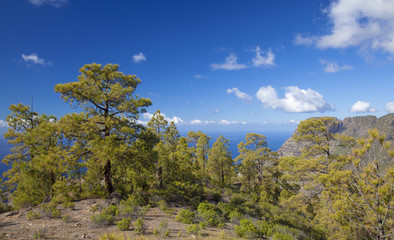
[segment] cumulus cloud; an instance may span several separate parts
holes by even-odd
[[[64,4],[68,2],[68,0],[29,0],[27,1],[34,5],[39,6],[44,5],[42,4],[47,4],[55,7],[59,7]]]
[[[163,113],[160,113],[168,123],[174,122],[174,124],[181,124],[185,122],[179,117],[175,116],[171,117],[173,118],[165,117],[167,116]],[[153,114],[151,113],[144,113],[142,116],[145,121],[141,120],[137,121],[141,124],[147,124],[149,121],[153,116]]]
[[[285,112],[293,113],[312,112],[323,112],[327,111],[334,110],[334,106],[328,103],[323,99],[323,95],[311,89],[306,89],[308,90],[301,89],[296,86],[289,86],[285,88],[285,98],[278,98],[276,90],[270,86],[262,86],[256,94],[257,99],[261,101],[264,107],[267,107],[275,109],[279,109]]]
[[[270,49],[266,52],[265,56],[262,56],[262,52],[263,53],[260,47],[258,46],[256,49],[256,56],[252,60],[254,66],[257,67],[261,66],[268,67],[274,66],[275,64],[274,59],[275,61],[275,55],[273,54],[271,49]]]
[[[331,25],[328,35],[305,37],[301,35],[297,35],[294,41],[295,44],[301,44],[308,45],[313,44],[319,48],[323,49],[328,48],[337,48],[358,47],[377,50],[378,49],[394,55],[394,1],[388,0],[338,0],[331,2],[330,6],[326,9]]]
[[[231,89],[227,89],[227,93],[229,94],[233,93],[237,96],[236,97],[246,102],[248,101],[252,101],[252,97],[245,93],[240,91],[239,89],[234,87],[234,88]]]
[[[8,126],[7,122],[6,122],[2,120],[0,120],[0,127],[7,127]]]
[[[192,77],[195,79],[208,79],[208,77],[204,75],[196,74]]]
[[[235,54],[230,54],[225,60],[225,62],[221,64],[211,64],[212,69],[217,70],[238,70],[247,68],[247,65],[237,63],[237,58]]]
[[[349,70],[353,69],[353,67],[348,65],[339,66],[335,61],[328,61],[321,59],[320,60],[320,61],[324,68],[323,68],[326,73],[335,73],[344,70]]]
[[[34,54],[27,55],[23,54],[21,55],[24,62],[31,64],[44,65],[46,64],[45,60],[41,58],[39,58],[37,54],[33,53]]]
[[[146,56],[141,52],[139,52],[139,53],[132,56],[134,62],[137,63],[142,62],[142,61],[146,62]]]
[[[350,112],[359,113],[365,113],[370,112],[370,113],[378,111],[376,110],[378,109],[371,107],[369,102],[357,101],[355,104],[354,103],[350,109]]]
[[[387,102],[385,106],[385,110],[390,113],[394,113],[394,102]]]

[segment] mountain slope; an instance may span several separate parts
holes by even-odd
[[[341,121],[338,128],[333,130],[334,133],[350,136],[355,138],[364,137],[368,135],[368,129],[377,128],[381,132],[385,133],[389,141],[394,142],[394,114],[392,113],[386,115],[379,118],[372,116],[348,117]],[[297,133],[297,129],[290,138],[282,145],[278,151],[280,156],[300,156],[301,150],[307,143],[296,143],[293,136]]]

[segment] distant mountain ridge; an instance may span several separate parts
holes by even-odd
[[[335,129],[331,129],[332,132],[353,137],[355,138],[362,137],[366,137],[368,134],[368,129],[377,128],[380,132],[385,133],[388,140],[394,143],[394,113],[385,115],[379,118],[369,115],[370,116],[348,117],[342,121],[338,119],[340,122],[339,126]],[[296,143],[293,136],[297,133],[297,129],[290,138],[279,148],[278,153],[281,156],[300,156],[302,148],[305,146],[305,143]]]

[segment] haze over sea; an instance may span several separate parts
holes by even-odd
[[[288,138],[292,135],[293,131],[237,131],[231,132],[227,131],[221,132],[213,131],[203,132],[211,137],[210,142],[210,147],[221,134],[224,138],[229,139],[229,149],[231,152],[233,158],[238,157],[238,152],[237,145],[242,141],[244,141],[246,134],[251,132],[264,135],[267,139],[268,145],[273,151],[277,151]],[[1,133],[0,142],[0,159],[2,159],[9,153],[11,146],[7,144],[6,140],[2,137],[4,133]],[[1,163],[0,166],[0,173],[2,174],[7,168],[7,166]],[[180,132],[180,136],[187,136],[187,132]]]

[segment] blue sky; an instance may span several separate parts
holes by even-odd
[[[293,0],[205,1],[201,0],[175,1],[158,1],[50,0],[5,0],[0,2],[0,77],[2,85],[0,107],[0,126],[4,127],[9,105],[18,103],[29,104],[34,96],[34,110],[40,113],[53,114],[59,117],[73,111],[54,91],[55,84],[76,81],[79,68],[88,63],[117,63],[124,73],[137,75],[142,81],[137,91],[140,96],[151,98],[153,104],[140,121],[146,121],[158,109],[170,120],[174,121],[181,130],[242,130],[246,131],[263,130],[294,130],[298,121],[317,116],[334,116],[342,119],[349,116],[375,115],[381,116],[394,111],[394,0]]]

